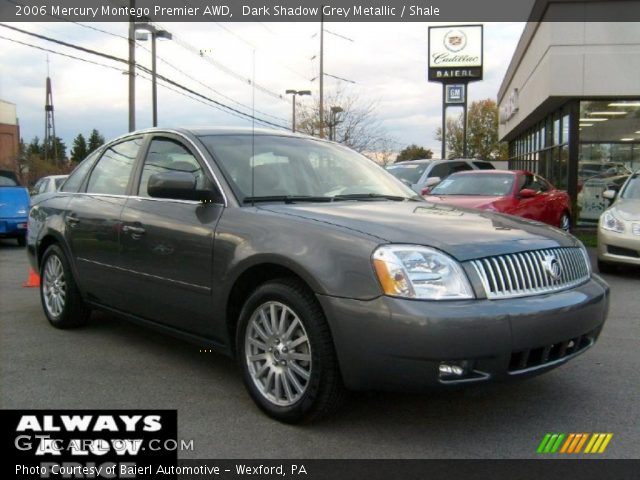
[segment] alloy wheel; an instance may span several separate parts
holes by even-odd
[[[49,256],[44,267],[43,284],[44,302],[48,312],[52,317],[56,318],[60,316],[64,310],[67,293],[67,286],[62,263],[59,257],[55,254]]]
[[[269,301],[259,306],[252,315],[248,323],[245,335],[245,355],[250,376],[261,395],[273,404],[284,407],[291,406],[301,399],[307,389],[311,377],[312,365],[311,347],[308,336],[303,324],[297,314],[285,304],[275,301]]]

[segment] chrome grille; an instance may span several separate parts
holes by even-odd
[[[488,299],[510,298],[535,295],[567,289],[585,282],[590,276],[589,260],[582,248],[553,248],[482,258],[470,262],[480,277]]]
[[[631,228],[634,235],[640,235],[640,223],[633,223]]]

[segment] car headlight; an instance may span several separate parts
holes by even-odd
[[[616,217],[612,212],[613,211],[608,210],[603,213],[601,221],[601,225],[604,230],[612,231],[618,233],[624,233],[624,222]]]
[[[441,252],[427,247],[412,245],[385,245],[378,248],[373,255],[373,262],[376,273],[385,294],[398,297],[435,300],[462,299],[474,298],[474,294],[466,275],[459,263]]]

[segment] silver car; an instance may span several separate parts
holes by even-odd
[[[604,212],[600,218],[598,229],[598,265],[601,272],[605,273],[614,271],[616,266],[620,264],[640,265],[640,170],[629,177],[622,187],[619,194],[612,190],[606,190],[602,195],[609,200],[615,199],[614,203]]]
[[[39,196],[46,193],[50,193],[57,192],[60,188],[68,176],[69,175],[53,175],[47,176],[41,178],[35,183],[34,187],[30,190],[31,202],[33,204],[39,202]]]
[[[494,167],[490,162],[476,159],[461,159],[443,160],[423,159],[399,162],[385,167],[389,172],[409,186],[418,194],[427,194],[424,190],[434,186],[453,173],[470,170],[481,170],[494,169]]]

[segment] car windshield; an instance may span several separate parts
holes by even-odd
[[[430,194],[437,195],[463,195],[486,196],[503,196],[512,191],[515,176],[511,174],[484,174],[457,174],[451,175],[431,190]]]
[[[269,135],[244,135],[215,135],[199,137],[216,160],[241,201],[256,200],[315,200],[326,201],[337,200],[343,197],[358,199],[388,198],[401,200],[416,198],[415,193],[369,159],[347,148],[327,142],[304,138]]]
[[[398,179],[403,180],[412,184],[416,184],[419,180],[426,169],[429,163],[416,163],[414,164],[404,164],[388,166],[387,170]]]
[[[19,185],[12,179],[8,177],[2,176],[0,176],[0,187],[14,187]]]
[[[621,198],[628,199],[640,200],[640,173],[635,173],[637,174],[632,175],[628,182],[621,193]]]

